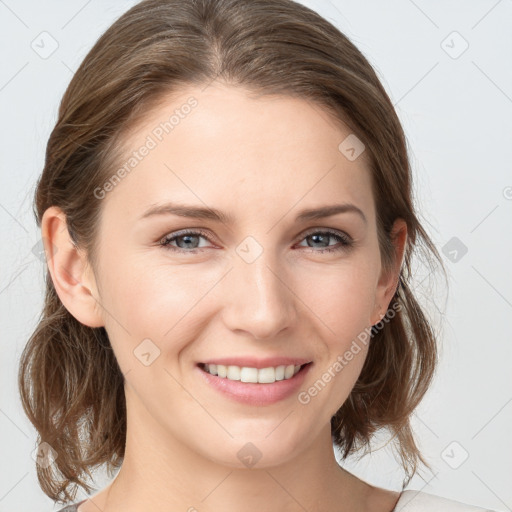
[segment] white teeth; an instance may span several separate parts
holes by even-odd
[[[282,365],[275,367],[269,367],[260,369],[249,367],[241,367],[233,365],[209,364],[205,364],[204,368],[208,373],[232,380],[251,383],[272,383],[276,381],[291,379],[300,369],[302,365]]]
[[[240,374],[241,368],[237,366],[234,366],[230,365],[228,366],[227,367],[227,378],[230,380],[240,380]]]
[[[257,383],[258,381],[258,373],[259,373],[258,369],[254,368],[246,367],[242,367],[240,370],[240,380],[243,382],[248,382]]]
[[[271,383],[275,382],[275,368],[271,367],[267,367],[267,368],[258,369],[257,371],[258,377],[258,383]],[[255,370],[257,369],[252,369]]]

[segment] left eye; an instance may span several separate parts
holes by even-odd
[[[309,233],[304,236],[304,240],[308,239],[312,239],[314,243],[324,243],[321,241],[327,241],[332,238],[337,239],[340,245],[338,247],[334,246],[327,246],[326,248],[322,248],[318,250],[313,250],[313,252],[318,252],[322,253],[327,252],[334,252],[348,249],[352,247],[353,243],[352,239],[349,236],[342,232],[328,230],[326,231],[314,231]]]
[[[201,250],[205,247],[199,247],[198,243],[198,239],[202,238],[210,241],[205,231],[194,231],[188,230],[165,236],[159,244],[171,250],[177,252],[185,252],[194,253]],[[350,248],[353,244],[352,240],[349,236],[342,232],[328,230],[322,231],[316,231],[306,233],[301,240],[311,239],[315,243],[323,243],[333,238],[339,242],[340,246],[329,246],[315,250],[315,246],[308,245],[315,252],[321,253],[339,251]],[[176,241],[178,247],[170,245]]]

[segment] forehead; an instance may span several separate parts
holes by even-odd
[[[117,169],[124,168],[123,176],[107,194],[105,207],[132,221],[150,206],[172,200],[188,204],[199,204],[225,210],[236,216],[269,215],[269,220],[292,210],[343,202],[353,202],[373,217],[373,204],[370,175],[365,151],[355,160],[348,159],[339,146],[351,135],[350,130],[317,105],[303,99],[289,96],[255,96],[243,88],[211,84],[205,89],[191,87],[163,98],[139,125],[133,127],[124,141],[124,157]]]

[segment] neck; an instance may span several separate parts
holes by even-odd
[[[128,407],[126,446],[123,464],[116,478],[108,488],[102,510],[106,512],[121,510],[128,512],[143,510],[202,512],[222,510],[226,512],[259,512],[263,510],[270,512],[301,512],[305,510],[346,511],[366,510],[366,502],[370,486],[339,467],[334,455],[329,424],[325,425],[311,443],[291,459],[281,464],[264,466],[264,457],[252,467],[242,469],[219,464],[202,456],[166,431],[146,412],[139,410],[130,414],[134,407]]]

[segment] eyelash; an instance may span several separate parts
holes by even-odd
[[[316,234],[329,235],[338,240],[342,245],[334,248],[316,249],[312,247],[308,248],[313,252],[326,253],[332,253],[349,249],[353,244],[352,239],[347,235],[341,232],[325,229],[324,231],[319,230],[307,232],[300,241],[301,241],[308,237]],[[209,240],[208,235],[205,231],[199,230],[186,230],[172,234],[165,237],[160,241],[160,245],[166,249],[174,252],[195,254],[204,250],[206,248],[197,248],[189,250],[179,248],[171,246],[170,243],[181,237],[189,235],[195,236],[199,235]]]

